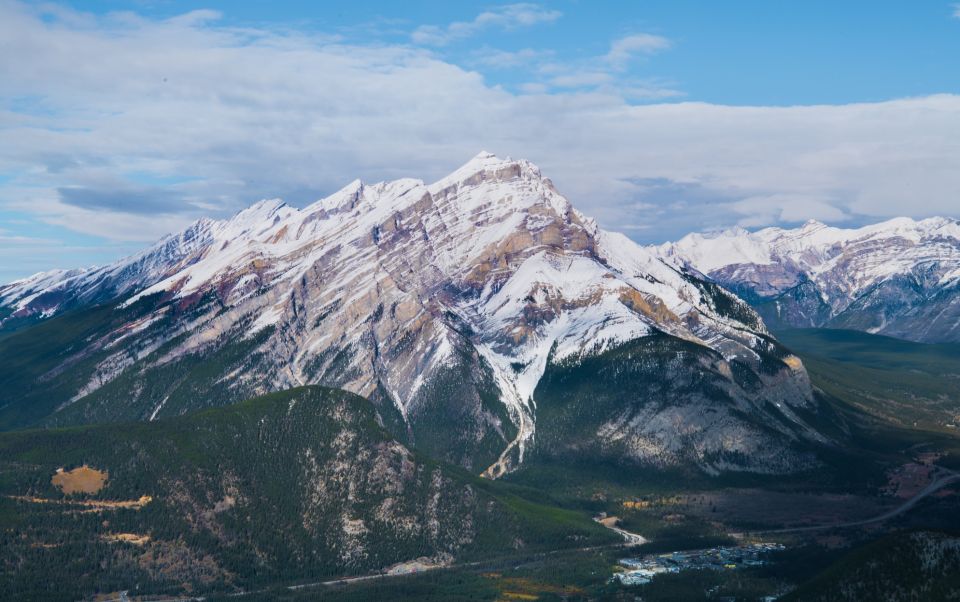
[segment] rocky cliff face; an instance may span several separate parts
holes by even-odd
[[[778,347],[754,312],[736,297],[677,268],[618,234],[603,231],[572,207],[535,165],[482,153],[449,176],[432,184],[410,179],[368,185],[358,181],[302,210],[265,200],[225,221],[204,220],[133,258],[96,270],[43,274],[1,288],[0,297],[10,319],[36,319],[105,300],[114,310],[110,328],[88,335],[38,380],[56,384],[63,397],[48,422],[68,423],[136,418],[146,420],[181,413],[212,402],[226,403],[257,393],[316,383],[343,388],[374,400],[383,423],[426,452],[493,477],[519,465],[537,436],[538,404],[552,403],[547,392],[540,400],[537,386],[550,366],[574,366],[654,335],[682,344],[691,364],[676,363],[675,372],[709,373],[711,384],[679,415],[671,407],[685,393],[669,389],[627,391],[631,409],[609,408],[614,414],[591,423],[591,437],[614,440],[626,428],[671,444],[629,447],[633,460],[667,463],[689,460],[684,444],[703,445],[695,461],[721,469],[768,441],[779,451],[796,438],[818,439],[791,408],[809,407],[813,399],[801,363]],[[764,464],[772,470],[790,470],[791,461]],[[715,410],[724,420],[700,419]],[[681,422],[684,446],[673,435]],[[779,410],[760,402],[776,398]],[[591,412],[587,397],[578,411]],[[785,438],[768,437],[771,426]]]
[[[668,243],[656,249],[659,254],[684,266],[693,267],[751,302],[771,327],[823,327],[848,328],[924,342],[960,341],[960,221],[948,218],[932,218],[919,221],[901,218],[853,230],[834,228],[812,221],[795,230],[770,228],[751,233],[736,229],[710,235],[692,234],[675,243]]]

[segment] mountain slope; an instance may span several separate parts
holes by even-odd
[[[408,560],[437,564],[617,541],[617,537],[584,516],[517,499],[492,484],[426,459],[403,446],[376,424],[376,411],[368,401],[343,391],[307,386],[176,419],[155,422],[0,434],[0,539],[5,553],[0,556],[0,597],[7,599],[79,599],[110,591],[136,589],[145,594],[250,590],[276,583],[379,571]],[[82,465],[105,474],[106,482],[98,491],[63,493],[56,478]]]
[[[881,600],[885,602],[896,602],[912,600],[952,600],[960,596],[960,540],[954,534],[921,531],[909,533],[897,533],[863,546],[851,552],[824,572],[782,598],[791,602],[807,601],[814,602],[842,602],[862,600]]]
[[[167,236],[151,247],[119,262],[104,267],[43,272],[24,279],[0,286],[0,332],[13,330],[68,310],[115,299],[125,294],[152,284],[187,262],[210,243],[212,230],[216,222],[202,218],[180,233]]]
[[[814,220],[795,230],[768,228],[752,233],[738,228],[715,234],[691,234],[675,243],[668,243],[655,250],[663,256],[701,272],[749,301],[772,328],[797,327],[825,327],[854,329],[922,342],[960,342],[960,221],[941,217],[917,221],[906,218],[897,219],[853,230],[829,227]]]
[[[929,431],[943,431],[955,433],[955,428],[946,426],[960,422],[960,343],[924,344],[855,331],[824,329],[797,329],[778,332],[780,340],[803,358],[814,385],[834,396],[845,400],[868,413],[902,427],[915,427]]]
[[[10,374],[21,386],[0,395],[0,421],[15,427],[44,412],[22,409],[44,403],[47,415],[32,423],[69,424],[126,419],[149,420],[313,382],[348,389],[375,402],[382,424],[430,455],[495,477],[521,463],[537,432],[537,385],[550,366],[572,366],[645,337],[662,336],[686,345],[687,357],[703,357],[680,370],[709,371],[725,393],[715,397],[708,390],[697,404],[715,407],[729,419],[694,428],[689,443],[708,437],[719,444],[716,453],[757,448],[744,442],[772,427],[786,440],[822,441],[790,408],[810,407],[813,399],[802,364],[770,338],[758,316],[733,295],[670,265],[620,234],[606,232],[575,210],[533,164],[482,153],[449,176],[429,185],[408,179],[369,185],[358,181],[302,210],[265,200],[225,221],[203,221],[133,258],[80,274],[39,276],[5,287],[0,294],[11,316],[48,320],[0,339],[0,356],[13,356],[36,329],[61,319],[63,327],[94,310],[89,304],[109,296],[101,330],[74,341],[41,375]],[[624,423],[662,438],[672,436],[671,403],[681,400],[676,390],[654,400],[648,390],[633,390],[629,407],[610,410],[634,416]],[[774,410],[757,401],[768,393],[786,408]],[[637,462],[664,462],[665,457],[636,453]],[[62,308],[39,300],[66,299]],[[688,461],[685,454],[673,454],[669,462]],[[704,469],[717,470],[700,454]],[[595,436],[606,436],[598,423]]]

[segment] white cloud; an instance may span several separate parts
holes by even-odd
[[[639,77],[629,72],[631,60],[638,54],[648,55],[670,47],[670,42],[664,38],[648,34],[637,34],[614,40],[608,54],[582,57],[577,60],[562,62],[555,59],[554,53],[526,49],[515,53],[486,50],[487,61],[474,61],[476,65],[490,66],[523,67],[530,71],[536,83],[546,90],[601,92],[621,96],[626,99],[646,101],[679,97],[685,95],[670,82],[660,79]],[[530,85],[524,85],[521,90],[529,89]]]
[[[647,101],[658,100],[673,99],[685,96],[685,93],[672,87],[670,83],[653,80],[639,80],[637,81],[628,81],[619,87],[620,92],[626,99]]]
[[[483,48],[474,52],[472,56],[472,65],[480,66],[492,69],[527,68],[533,68],[542,61],[552,57],[554,52],[527,48],[516,51],[507,51],[490,48]]]
[[[613,79],[612,75],[606,72],[600,71],[575,71],[550,78],[549,82],[553,87],[568,88],[574,88],[593,87],[611,83]]]
[[[31,7],[0,3],[0,173],[15,176],[0,185],[0,207],[31,214],[46,222],[115,240],[150,240],[186,224],[201,213],[222,214],[262,198],[281,196],[301,205],[333,191],[357,176],[369,181],[409,176],[430,180],[446,174],[481,149],[533,160],[579,208],[613,230],[629,224],[631,235],[643,241],[678,237],[687,231],[748,222],[760,226],[817,217],[826,221],[879,219],[897,215],[957,215],[960,184],[960,96],[944,95],[841,106],[735,107],[696,103],[633,105],[613,86],[554,94],[536,81],[520,95],[486,83],[479,74],[445,62],[431,53],[402,46],[364,47],[321,38],[266,31],[236,30],[197,17],[164,21],[100,19],[79,15],[40,17]],[[106,191],[99,201],[88,194],[61,195],[66,186]]]
[[[422,25],[411,34],[412,41],[418,44],[441,46],[453,41],[470,37],[486,29],[493,28],[507,30],[553,22],[562,16],[561,12],[547,9],[536,4],[526,3],[518,3],[498,7],[481,13],[471,21],[453,22],[446,26]]]
[[[670,48],[672,44],[668,39],[661,36],[645,33],[639,33],[617,39],[612,43],[609,51],[604,58],[606,62],[618,68],[624,67],[638,55],[650,55]]]
[[[550,89],[548,85],[537,82],[527,82],[520,85],[521,92],[532,95],[537,94],[544,94],[548,93]]]
[[[955,3],[957,4],[953,4],[953,17],[956,18],[960,18],[960,3]]]
[[[23,245],[42,245],[46,246],[58,243],[55,239],[50,239],[13,235],[7,235],[0,231],[0,249],[9,246],[19,247]]]
[[[791,193],[774,193],[748,197],[728,204],[730,211],[740,216],[736,224],[745,227],[761,227],[776,223],[795,223],[811,219],[815,219],[829,223],[835,223],[847,220],[851,217],[820,196]]]

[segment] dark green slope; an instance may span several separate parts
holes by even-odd
[[[128,307],[113,304],[77,309],[0,337],[0,431],[36,427],[56,427],[101,423],[140,421],[177,416],[202,409],[227,405],[270,391],[285,381],[284,362],[262,346],[273,333],[272,326],[249,337],[244,322],[208,341],[203,347],[187,350],[180,347],[186,337],[183,327],[199,317],[215,315],[222,309],[214,294],[186,300],[170,300],[154,295]],[[410,406],[406,423],[383,385],[370,395],[382,424],[404,443],[411,443],[437,460],[455,464],[478,474],[495,460],[516,433],[489,369],[465,335],[454,340],[455,358],[423,385]],[[349,346],[329,352],[336,357],[321,357],[306,370],[313,382],[338,388],[357,376],[348,369],[356,351]],[[396,348],[378,349],[386,362],[402,350],[407,341]],[[372,339],[358,343],[377,347]]]
[[[613,536],[581,514],[546,507],[508,494],[501,486],[425,459],[398,443],[377,424],[375,408],[363,398],[334,389],[308,386],[166,421],[4,433],[0,441],[0,599],[70,599],[125,589],[159,593],[232,591],[347,574],[361,574],[418,558],[454,562],[610,541]],[[109,472],[109,481],[99,493],[65,496],[49,481],[57,468],[85,464]],[[153,499],[141,508],[93,508],[89,501],[137,501],[144,495]],[[146,544],[110,541],[117,533],[151,537]]]
[[[903,602],[921,600],[931,602],[960,599],[960,541],[957,537],[942,533],[920,531],[912,533],[894,533],[853,550],[825,571],[783,598],[784,602],[858,602],[864,600],[891,602]]]
[[[536,458],[553,461],[613,463],[621,466],[717,472],[744,470],[751,472],[792,473],[812,463],[804,424],[784,414],[786,405],[808,403],[786,378],[789,370],[781,359],[788,354],[772,340],[767,351],[757,348],[761,360],[758,368],[734,360],[730,362],[706,347],[664,334],[655,334],[624,344],[595,356],[549,364],[533,396],[537,404]]]
[[[218,381],[225,373],[255,366],[259,357],[251,352],[267,331],[249,339],[224,337],[209,348],[170,362],[157,362],[182,339],[170,336],[178,322],[217,309],[217,300],[211,297],[199,298],[190,303],[172,303],[155,294],[127,307],[111,304],[76,309],[0,337],[0,431],[44,425],[58,426],[89,423],[147,420],[159,405],[163,405],[161,416],[174,416],[190,410],[237,402],[258,393],[254,388],[218,386]],[[161,318],[142,325],[137,337],[122,338],[124,330],[160,308],[166,309]],[[84,385],[97,380],[110,381],[89,395],[77,398]],[[97,371],[124,368],[119,379]]]
[[[420,450],[434,458],[463,467],[477,475],[495,461],[501,452],[516,435],[517,429],[510,419],[506,407],[502,402],[490,368],[482,359],[473,346],[464,340],[456,345],[456,360],[441,368],[435,376],[425,382],[408,414],[414,445]]]
[[[117,311],[109,307],[100,306],[70,312],[0,338],[0,430],[27,426],[36,423],[67,401],[89,378],[98,362],[107,352],[103,350],[85,348],[89,341],[142,314],[144,309],[139,305],[126,310]]]
[[[960,344],[925,344],[849,330],[813,329],[795,329],[777,332],[778,339],[802,357],[814,384],[825,392],[887,422],[900,426],[956,433],[957,429],[946,426],[960,423]]]
[[[767,389],[759,388],[758,374],[733,363],[731,373],[740,391],[757,390],[747,411],[731,394],[730,379],[712,368],[710,354],[697,345],[665,336],[649,337],[611,350],[593,359],[549,366],[534,396],[537,403],[537,432],[534,447],[517,472],[507,477],[507,481],[541,489],[573,504],[600,491],[629,496],[639,491],[664,493],[724,487],[754,487],[779,490],[810,490],[874,495],[886,482],[888,470],[912,460],[918,451],[937,451],[948,455],[939,462],[960,468],[960,436],[942,424],[959,407],[960,387],[953,386],[957,374],[956,345],[923,345],[856,332],[811,330],[786,331],[780,339],[801,356],[816,390],[813,404],[795,409],[796,417],[828,438],[825,444],[789,434],[799,425],[777,415],[772,403],[763,403]],[[706,451],[698,426],[708,432],[750,434],[749,440],[768,438],[780,443],[783,455],[764,455],[778,448],[771,444],[748,459],[733,451]],[[785,457],[797,462],[796,469],[786,474],[766,474],[762,471],[730,471],[713,476],[697,467],[718,462],[758,467]],[[675,447],[680,453],[674,462],[638,458],[629,447],[637,443]],[[642,429],[657,422],[656,411],[674,411],[675,421],[664,423],[661,430]],[[614,436],[604,437],[603,425],[615,421],[620,427]],[[778,356],[771,354],[766,363],[775,369]]]

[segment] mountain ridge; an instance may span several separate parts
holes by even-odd
[[[812,327],[848,328],[923,342],[947,342],[960,340],[960,247],[960,221],[943,216],[918,220],[902,217],[855,229],[834,228],[813,220],[796,229],[768,228],[752,232],[737,228],[710,234],[690,234],[678,241],[648,248],[663,258],[702,273],[750,302],[773,328]]]

